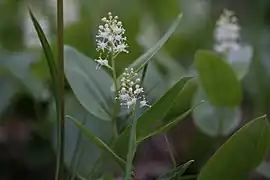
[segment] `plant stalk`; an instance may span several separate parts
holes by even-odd
[[[136,150],[136,130],[137,120],[135,118],[135,108],[136,104],[134,104],[132,108],[132,122],[130,136],[129,141],[129,145],[127,159],[126,165],[125,176],[124,180],[130,180],[133,168],[133,160]]]
[[[57,145],[57,162],[56,167],[55,180],[59,180],[64,179],[64,135],[65,131],[64,102],[64,88],[65,84],[64,73],[64,55],[63,34],[63,25],[64,27],[63,20],[63,0],[57,0],[57,29],[58,57],[58,69],[59,75],[58,73],[59,91],[59,107],[58,112],[59,112],[58,116],[60,116],[56,119],[58,119],[57,140],[58,138]]]
[[[118,99],[116,99],[116,103],[113,111],[112,122],[113,129],[115,136],[116,139],[118,137],[117,122],[117,117],[116,119],[119,109],[120,103]],[[111,58],[112,68],[113,81],[114,83],[115,93],[115,97],[117,97],[117,92],[118,88],[117,83],[116,66],[115,59],[112,54]]]

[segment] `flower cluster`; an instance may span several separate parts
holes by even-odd
[[[214,46],[215,51],[226,54],[231,51],[235,51],[239,49],[240,49],[240,45],[238,41],[240,36],[240,27],[238,23],[238,19],[235,16],[233,11],[230,11],[225,9],[223,13],[217,22],[217,24],[215,32],[215,37],[217,44],[216,42],[215,48]]]
[[[140,82],[140,78],[138,78],[138,74],[134,72],[133,68],[130,69],[126,68],[122,78],[121,79],[121,88],[120,88],[118,97],[115,99],[120,99],[122,107],[123,106],[129,108],[136,104],[137,101],[141,102],[140,103],[140,107],[142,107],[146,106],[150,107],[150,106],[145,98],[144,94],[143,96],[144,91],[143,86],[142,88],[139,84]]]
[[[101,21],[105,24],[99,26],[98,34],[96,35],[97,41],[96,39],[97,45],[97,51],[101,53],[100,54],[99,60],[94,60],[99,64],[98,68],[103,65],[109,67],[107,57],[108,59],[108,56],[114,57],[118,55],[119,53],[123,52],[128,53],[127,47],[129,46],[126,43],[127,38],[124,36],[125,30],[122,25],[122,22],[118,20],[118,16],[113,17],[111,12],[109,12],[107,17],[103,17]],[[105,54],[106,58],[102,58],[102,54],[104,56]]]

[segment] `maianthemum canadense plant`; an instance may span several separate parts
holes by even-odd
[[[209,106],[214,107],[215,111],[221,114],[217,120],[219,124],[218,131],[210,134],[224,135],[223,130],[226,118],[231,109],[236,108],[241,102],[242,92],[238,77],[231,64],[225,60],[232,51],[238,51],[242,47],[238,44],[239,26],[235,24],[236,20],[231,12],[226,11],[219,22],[216,31],[216,37],[217,43],[214,49],[217,53],[200,49],[195,56],[195,67],[197,72],[197,77],[183,77],[179,79],[157,100],[148,100],[149,93],[145,90],[147,85],[145,78],[148,73],[149,64],[152,58],[166,42],[179,25],[183,14],[179,15],[165,34],[156,44],[132,63],[118,76],[116,72],[117,56],[121,54],[132,52],[128,44],[123,23],[110,12],[107,17],[102,18],[102,25],[98,25],[98,32],[96,36],[97,49],[99,56],[93,60],[71,47],[65,46],[64,51],[59,53],[63,53],[64,61],[64,72],[68,82],[81,105],[91,114],[91,118],[85,117],[76,120],[71,114],[66,114],[68,120],[72,121],[86,137],[102,150],[102,154],[97,154],[89,148],[87,155],[95,154],[98,158],[94,165],[87,164],[84,166],[79,163],[85,159],[77,157],[80,161],[72,159],[66,154],[61,154],[65,159],[65,165],[70,173],[69,179],[114,179],[113,172],[117,168],[121,169],[121,179],[129,180],[137,178],[133,161],[136,149],[140,143],[154,135],[167,132],[171,128],[176,125],[188,115],[192,113],[197,123],[196,110],[205,105],[195,100],[194,105],[184,113],[171,115],[173,109],[177,108],[186,99],[189,82],[194,81],[199,85],[199,92],[203,92],[203,96]],[[270,127],[267,118],[263,116],[248,123],[231,136],[217,151],[204,166],[198,176],[198,180],[231,180],[246,179],[251,171],[263,160],[270,147]],[[32,13],[30,12],[31,17],[40,39],[45,53],[53,82],[57,114],[62,108],[58,108],[63,91],[59,90],[59,77],[63,71],[56,67],[49,43]],[[159,180],[180,179],[185,178],[184,173],[193,160],[181,165],[174,164],[171,170],[158,178]],[[96,122],[110,123],[113,134],[109,139],[97,137],[93,127]],[[74,144],[74,154],[85,154],[76,150],[78,144]],[[58,140],[64,143],[63,134],[58,134]],[[70,131],[65,133],[66,137],[75,132]],[[103,136],[109,136],[108,130]],[[172,161],[175,162],[173,154],[171,154]],[[65,149],[62,153],[70,151]],[[87,123],[91,123],[88,128]],[[80,134],[77,139],[81,139]]]

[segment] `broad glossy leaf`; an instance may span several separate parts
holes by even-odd
[[[185,77],[177,82],[173,87],[169,90],[155,103],[144,113],[138,118],[137,123],[136,131],[137,141],[144,139],[154,132],[156,129],[162,125],[162,120],[170,109],[174,102],[176,98],[179,94],[185,85],[191,78],[189,77]],[[125,156],[127,152],[127,147],[122,147],[128,143],[129,139],[130,130],[130,126],[129,125],[124,131],[118,138],[116,142],[114,144],[114,149],[116,153],[122,157],[126,157]]]
[[[191,160],[186,163],[174,169],[159,177],[157,180],[171,180],[177,177],[178,177],[178,178],[182,176],[187,169],[194,161],[195,160]]]
[[[201,51],[201,50],[196,53],[195,58],[195,66],[198,72],[199,78],[203,88],[208,98],[213,105],[224,107],[222,106],[233,107],[239,105],[242,99],[242,90],[241,85],[236,76],[233,70],[228,63],[221,59],[218,55],[213,53],[209,51]]]
[[[213,136],[227,135],[231,133],[240,125],[241,119],[241,111],[239,107],[229,108],[225,107],[223,108],[218,108],[212,105],[203,91],[201,87],[200,87],[194,98],[193,103],[194,106],[203,100],[206,102],[202,104],[202,105],[195,109],[192,114],[195,124],[200,130],[208,135]]]
[[[110,113],[112,108],[113,102],[112,93],[110,90],[110,86],[113,81],[111,77],[102,69],[96,69],[96,63],[92,60],[71,47],[65,46],[64,50],[65,60],[65,71],[66,77],[73,91],[77,98],[84,107],[91,113],[101,119],[106,120],[111,120]]]
[[[206,164],[201,171],[199,175],[198,180],[235,180],[244,180],[248,179],[249,173],[258,166],[265,157],[270,147],[270,126],[268,121],[265,116],[256,119],[248,123],[240,129],[225,142],[210,159]]]

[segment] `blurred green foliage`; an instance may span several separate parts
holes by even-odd
[[[229,72],[234,71],[236,77],[243,94],[243,101],[240,96],[233,104],[235,109],[226,110],[232,104],[227,102],[228,92],[223,81],[218,80],[220,91],[216,94],[217,89],[212,87],[211,92],[207,90],[205,83],[198,78],[189,82],[176,100],[172,109],[163,120],[169,121],[181,114],[203,99],[211,104],[204,106],[192,115],[195,124],[192,128],[197,131],[191,137],[186,154],[179,154],[182,158],[178,163],[183,163],[191,157],[195,157],[196,163],[195,168],[197,172],[216,148],[216,143],[219,135],[218,124],[220,113],[231,113],[229,117],[225,116],[224,120],[229,119],[228,124],[224,123],[223,135],[227,136],[246,121],[262,114],[270,115],[270,86],[269,43],[270,39],[269,20],[270,5],[268,0],[251,1],[236,1],[228,0],[224,1],[196,0],[131,0],[127,1],[113,0],[81,0],[73,2],[78,3],[78,19],[66,24],[64,39],[65,43],[91,59],[95,59],[98,55],[96,51],[95,37],[100,19],[110,11],[119,16],[125,27],[131,52],[127,55],[120,55],[117,60],[117,74],[120,75],[125,68],[159,40],[179,13],[183,12],[183,20],[177,30],[166,44],[152,60],[145,81],[147,93],[153,102],[159,98],[179,79],[184,76],[199,75],[195,71],[199,69],[194,63],[196,51],[200,49],[212,50],[214,41],[213,37],[215,22],[224,7],[235,11],[241,25],[242,41],[253,48],[253,56],[247,69],[242,72],[231,63]],[[9,107],[15,102],[11,99],[17,99],[19,94],[29,94],[36,104],[45,103],[49,106],[53,107],[53,99],[50,92],[51,83],[44,55],[39,45],[33,46],[27,46],[24,29],[27,8],[29,4],[39,15],[49,20],[50,40],[54,54],[56,54],[55,13],[50,2],[46,0],[1,0],[0,5],[0,77],[0,98],[1,104],[0,108],[1,122],[7,117]],[[88,126],[94,130],[96,135],[107,142],[109,142],[110,126],[87,112],[77,103],[67,101],[68,108],[67,113],[77,108],[80,110],[69,114],[75,113],[74,118],[82,120],[83,115],[77,112],[84,111],[90,122],[98,125]],[[87,170],[83,164],[79,167],[71,167],[75,172],[81,167],[83,176],[88,174],[97,159],[84,152],[86,148],[91,148],[95,156],[99,155],[99,150],[89,141],[83,140],[86,147],[80,147],[81,156],[77,155],[74,161],[81,159],[90,166]],[[41,138],[51,141],[54,125],[54,121],[49,112],[40,112],[37,108],[33,114],[37,114],[42,121],[36,121],[36,117],[32,119],[37,129],[42,129],[45,121],[51,123],[46,135]],[[72,145],[68,145],[67,149],[72,152],[67,153],[68,159],[72,156],[74,149],[71,149],[77,141],[78,131],[74,125],[68,123],[67,139]],[[227,101],[223,110],[216,111],[212,103],[220,97]],[[71,8],[66,10],[66,19],[75,9]],[[72,97],[74,102],[74,97],[67,86],[67,98]],[[204,71],[211,76],[216,72],[208,69]],[[215,110],[205,115],[211,107]],[[229,78],[226,71],[222,78]],[[239,79],[238,72],[245,75]],[[219,72],[222,65],[214,69]],[[191,131],[188,126],[185,131]],[[76,62],[76,58],[69,60]],[[208,65],[203,61],[201,65]],[[93,171],[99,172],[98,168]],[[205,88],[205,92],[200,91]],[[92,162],[91,166],[87,163]]]

